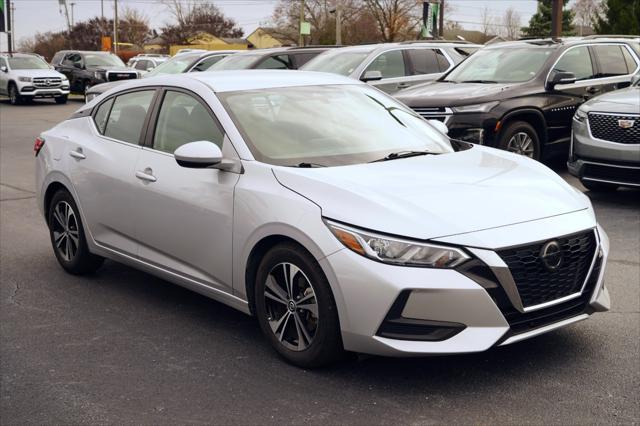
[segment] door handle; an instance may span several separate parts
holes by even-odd
[[[147,168],[143,171],[136,171],[135,176],[139,179],[149,182],[154,182],[157,180],[155,176],[153,176],[151,168]]]
[[[76,159],[81,160],[86,159],[86,157],[83,153],[81,148],[76,149],[78,150],[70,151],[69,154],[70,156]]]
[[[590,86],[586,88],[586,92],[590,94],[594,94],[600,91],[600,89],[598,87],[594,86]]]

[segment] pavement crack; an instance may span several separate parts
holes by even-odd
[[[608,260],[607,258],[607,263],[615,263],[627,266],[636,266],[640,265],[640,262],[634,261],[625,260],[621,260],[613,259],[609,258]]]
[[[28,199],[34,199],[35,197],[35,195],[30,195],[28,196],[20,197],[8,198],[0,199],[0,202],[11,201],[16,201]]]
[[[31,194],[35,194],[35,192],[31,190],[27,190],[16,186],[0,182],[0,186],[4,186],[15,190]]]
[[[12,293],[9,297],[9,301],[10,303],[18,306],[22,306],[20,302],[18,302],[16,298],[17,298],[18,292],[20,290],[20,286],[17,282],[13,282],[14,289],[13,287]]]

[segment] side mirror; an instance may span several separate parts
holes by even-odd
[[[0,68],[0,72],[1,71],[5,73],[9,72],[8,71],[8,68],[5,66],[1,66]]]
[[[366,71],[363,76],[362,75],[361,81],[365,82],[381,80],[383,77],[381,72],[376,70],[372,70],[370,71]]]
[[[632,76],[631,80],[631,84],[632,86],[637,85],[640,81],[640,72]]]
[[[222,153],[219,147],[213,143],[208,141],[197,141],[185,144],[177,148],[174,153],[175,160],[180,166],[188,168],[207,168],[218,164],[222,162]]]
[[[571,84],[576,82],[576,78],[574,74],[570,72],[556,71],[555,70],[550,73],[547,83],[547,88],[550,90],[554,88],[558,84]]]
[[[429,123],[439,131],[444,134],[448,134],[448,128],[444,122],[437,120],[428,120]]]

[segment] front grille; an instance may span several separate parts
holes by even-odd
[[[55,88],[61,85],[62,81],[60,77],[37,77],[33,79],[33,85],[37,88]]]
[[[430,119],[438,120],[443,122],[453,113],[449,108],[441,107],[414,107],[413,110],[421,116],[426,119]]]
[[[589,163],[585,163],[583,174],[583,177],[588,178],[592,178],[598,180],[612,181],[638,185],[640,185],[640,167],[619,167],[610,165]]]
[[[137,73],[125,72],[107,72],[106,77],[107,77],[107,81],[115,81],[132,79],[136,79],[137,77]]]
[[[593,137],[608,141],[625,144],[640,144],[640,115],[615,115],[595,113],[588,113],[589,125]],[[624,125],[628,126],[631,124],[630,128],[624,128]]]
[[[594,256],[597,244],[594,231],[591,230],[556,239],[562,256],[562,260],[556,269],[550,270],[545,264],[541,256],[541,252],[547,241],[498,251],[498,255],[502,258],[509,268],[514,280],[524,307],[529,307],[548,302],[580,292],[585,281]]]

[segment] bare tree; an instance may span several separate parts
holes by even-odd
[[[578,27],[578,35],[583,35],[583,27],[593,27],[593,22],[599,15],[602,10],[601,0],[576,0],[575,4],[573,5],[572,10],[574,13],[574,22]]]
[[[513,7],[509,7],[505,12],[502,21],[502,29],[505,36],[509,39],[513,40],[518,38],[520,33],[521,23],[521,19],[520,15]]]
[[[490,15],[489,10],[487,6],[485,6],[481,14],[481,30],[486,39],[490,34],[495,34],[496,30],[495,19],[494,17]]]
[[[142,47],[150,32],[149,25],[149,19],[142,13],[135,9],[125,7],[122,16],[122,18],[119,23],[119,31],[118,39],[125,42],[131,43],[139,47]]]
[[[380,33],[380,37],[382,41],[389,42],[397,41],[415,37],[421,21],[421,3],[414,0],[364,0],[365,5],[373,17]]]

